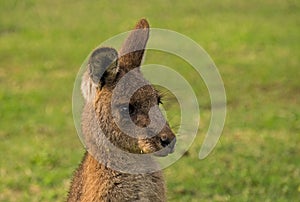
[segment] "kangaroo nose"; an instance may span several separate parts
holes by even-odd
[[[160,141],[162,146],[165,147],[169,144],[170,144],[171,141],[170,140],[167,136],[166,134],[162,134],[160,137]]]
[[[163,147],[168,147],[166,146],[171,147],[169,148],[173,150],[174,147],[176,142],[176,137],[173,135],[170,137],[169,138],[167,134],[161,134],[160,138],[160,142]]]

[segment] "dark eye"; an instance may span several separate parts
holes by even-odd
[[[124,115],[129,114],[130,115],[134,113],[134,107],[130,104],[128,105],[124,105],[120,106],[119,111],[120,109],[120,113]]]
[[[124,113],[129,113],[129,106],[121,106],[119,109],[121,113],[126,114]]]

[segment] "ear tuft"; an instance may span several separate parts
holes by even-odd
[[[96,85],[103,86],[105,83],[110,82],[114,80],[118,71],[118,54],[116,50],[112,48],[104,47],[95,50],[91,55],[89,61],[88,67],[89,75],[92,80]]]

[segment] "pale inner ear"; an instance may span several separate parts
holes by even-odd
[[[94,83],[92,81],[87,71],[86,71],[83,76],[82,78],[81,87],[82,94],[84,98],[87,102],[92,102],[90,101],[94,100],[96,93],[96,89],[97,85]]]

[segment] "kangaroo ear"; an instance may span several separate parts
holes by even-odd
[[[91,55],[89,59],[88,65],[88,69],[89,75],[94,84],[95,84],[100,87],[104,86],[106,84],[111,84],[115,79],[118,72],[118,54],[116,50],[112,48],[104,47],[95,50]]]
[[[147,41],[148,41],[149,33],[149,25],[147,21],[148,20],[142,19],[136,24],[135,28],[130,34],[123,44],[120,53],[119,66],[126,72],[140,66],[143,56]]]

